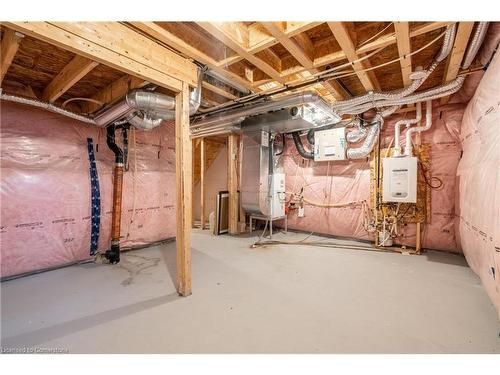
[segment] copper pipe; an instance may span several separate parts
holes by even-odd
[[[111,241],[112,245],[119,244],[120,236],[121,217],[122,201],[123,174],[123,163],[117,163],[114,168],[113,191],[113,203],[112,216],[111,237]]]

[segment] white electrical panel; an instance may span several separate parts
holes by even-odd
[[[395,202],[416,203],[417,199],[417,157],[393,157],[391,158],[383,158],[383,187],[382,202]]]
[[[315,138],[314,149],[314,161],[346,160],[346,134],[345,127],[341,127],[320,131],[316,131],[314,134]]]
[[[285,202],[286,198],[285,193],[285,173],[275,173],[270,176],[271,180],[271,199],[272,211],[268,213],[274,218],[281,217],[285,215]]]

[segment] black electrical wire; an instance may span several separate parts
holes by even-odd
[[[275,156],[279,156],[282,155],[285,149],[286,145],[286,139],[285,134],[281,134],[282,142],[282,148],[280,152],[279,150],[279,152],[275,154]]]

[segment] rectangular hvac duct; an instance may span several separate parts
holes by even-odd
[[[251,132],[261,130],[274,133],[287,133],[314,128],[330,124],[339,122],[339,118],[330,114],[324,112],[314,106],[306,105],[297,107],[293,107],[249,117],[242,121],[240,126],[242,132]]]

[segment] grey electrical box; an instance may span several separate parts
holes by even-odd
[[[317,131],[314,133],[315,137],[314,152],[314,161],[346,160],[346,134],[345,127],[340,127],[321,131]]]

